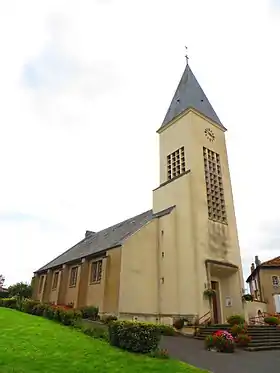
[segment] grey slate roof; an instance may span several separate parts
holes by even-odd
[[[161,128],[162,128],[175,118],[186,110],[192,108],[199,112],[221,126],[224,130],[225,129],[206,96],[195,77],[189,65],[187,64],[178,86],[171,103],[163,122]]]
[[[93,232],[71,248],[35,272],[40,272],[81,258],[121,245],[130,236],[146,224],[153,219],[169,214],[175,206],[172,206],[155,214],[150,210],[107,228],[98,232]]]

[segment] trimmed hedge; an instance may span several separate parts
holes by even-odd
[[[84,306],[86,307],[82,307],[80,310],[82,314],[82,318],[85,319],[97,320],[98,318],[99,308],[94,306]]]
[[[158,325],[154,324],[138,322],[126,321],[113,321],[109,323],[109,341],[111,345],[133,352],[146,353],[157,350],[160,340],[161,334]]]
[[[265,323],[272,326],[274,325],[278,325],[279,323],[279,319],[277,317],[271,316],[269,317],[265,317],[264,320]]]
[[[28,299],[27,299],[23,300],[23,301],[21,305],[21,311],[25,312],[26,313],[33,314],[33,311],[34,307],[38,305],[40,303],[37,301],[32,300]]]
[[[243,324],[236,324],[231,327],[231,334],[234,336],[238,336],[236,335],[243,334],[241,335],[247,334],[247,325]]]
[[[0,299],[0,306],[8,308],[15,309],[17,308],[17,299],[15,298],[4,298]]]
[[[170,325],[160,324],[156,324],[156,325],[158,328],[161,335],[166,336],[176,336],[177,334],[173,327]]]
[[[243,316],[241,315],[232,315],[227,318],[227,322],[231,325],[233,325],[231,326],[238,324],[236,325],[244,324],[245,322],[245,320]]]

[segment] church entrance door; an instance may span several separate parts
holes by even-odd
[[[212,298],[213,317],[213,320],[215,324],[218,324],[220,321],[220,313],[219,294],[219,285],[217,281],[211,281],[211,288],[216,291]]]

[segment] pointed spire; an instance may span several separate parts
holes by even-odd
[[[192,108],[219,125],[225,130],[225,129],[206,96],[195,77],[189,65],[188,60],[188,55],[186,55],[186,66],[174,96],[172,100],[161,127],[162,128],[164,127],[170,122],[185,111]]]

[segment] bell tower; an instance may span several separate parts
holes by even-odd
[[[220,120],[198,82],[190,67],[187,58],[187,63],[182,76],[161,126],[158,130],[160,146],[160,186],[153,191],[153,209],[155,213],[175,204],[176,228],[173,233],[176,247],[172,248],[178,264],[177,285],[179,314],[196,314],[200,316],[209,312],[217,323],[224,321],[228,315],[243,312],[242,297],[243,281],[240,252],[228,161],[225,136],[226,129]],[[215,296],[210,311],[209,302],[205,298],[206,290],[214,288]]]

